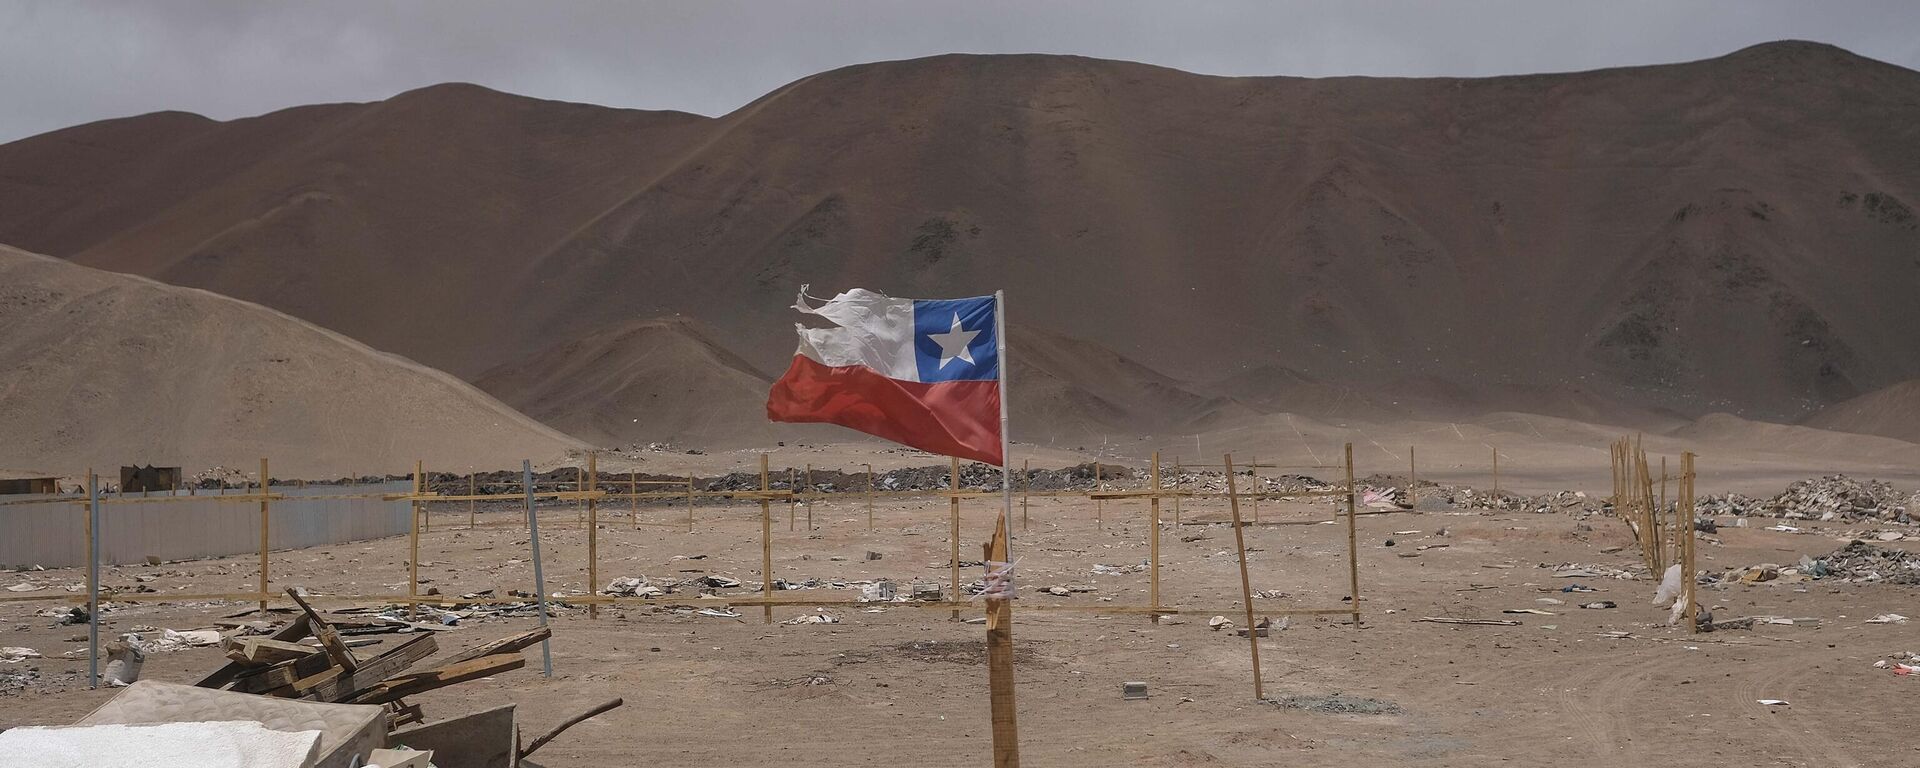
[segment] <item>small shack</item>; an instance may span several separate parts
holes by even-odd
[[[43,494],[56,494],[60,492],[57,477],[41,473],[0,470],[0,495]]]
[[[182,476],[181,467],[123,466],[120,472],[120,490],[124,493],[158,491],[169,491],[178,487]]]

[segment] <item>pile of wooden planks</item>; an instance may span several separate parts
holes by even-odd
[[[394,713],[393,726],[421,720],[419,707],[406,705],[404,697],[525,666],[519,651],[551,637],[545,626],[465,650],[420,671],[411,669],[439,651],[434,632],[422,632],[367,658],[360,658],[348,647],[333,619],[313,609],[297,586],[286,591],[303,612],[270,636],[236,638],[227,642],[228,663],[200,681],[197,685],[263,695],[336,703],[387,704]],[[318,645],[300,642],[312,638]]]

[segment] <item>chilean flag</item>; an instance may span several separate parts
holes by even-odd
[[[992,296],[945,300],[900,299],[864,289],[848,290],[814,308],[807,305],[804,285],[794,309],[829,320],[836,328],[809,328],[796,324],[799,344],[791,366],[770,390],[766,411],[771,421],[837,424],[926,451],[999,465],[1003,463],[1001,421],[1002,381],[997,323],[998,301]]]

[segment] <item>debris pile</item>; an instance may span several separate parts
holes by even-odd
[[[1788,583],[1827,579],[1845,582],[1868,582],[1901,585],[1920,585],[1920,553],[1882,547],[1856,540],[1820,558],[1803,557],[1794,565],[1763,563],[1730,569],[1726,572],[1708,577],[1713,582],[1750,584],[1775,582]]]
[[[1705,497],[1696,503],[1697,513],[1708,516],[1719,515],[1772,517],[1794,520],[1845,521],[1874,521],[1910,524],[1914,522],[1912,511],[1920,507],[1920,492],[1899,491],[1889,484],[1875,480],[1863,481],[1837,474],[1794,482],[1783,492],[1769,499],[1763,500],[1735,493]]]

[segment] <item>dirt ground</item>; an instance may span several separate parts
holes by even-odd
[[[1296,617],[1259,643],[1267,696],[1294,706],[1255,701],[1246,639],[1207,627],[1216,613],[1243,625],[1232,531],[1223,500],[1185,502],[1180,526],[1163,507],[1162,603],[1197,610],[1154,623],[1142,615],[1045,610],[1050,606],[1144,605],[1148,574],[1093,575],[1094,565],[1132,566],[1149,558],[1146,502],[1034,499],[1013,544],[1022,596],[1015,610],[1021,747],[1028,765],[1515,765],[1884,766],[1920,763],[1910,712],[1920,681],[1873,668],[1875,660],[1920,648],[1920,622],[1871,626],[1862,620],[1894,610],[1919,617],[1914,588],[1821,582],[1702,587],[1702,599],[1719,618],[1777,614],[1796,623],[1694,636],[1663,626],[1650,580],[1553,578],[1555,564],[1635,565],[1628,530],[1614,518],[1435,510],[1358,519],[1362,626],[1342,616]],[[527,650],[528,668],[414,697],[431,721],[513,701],[529,734],[603,699],[624,696],[627,706],[576,727],[538,754],[546,766],[979,765],[990,761],[983,627],[950,619],[949,611],[896,604],[825,608],[838,624],[763,624],[761,608],[739,607],[740,619],[700,616],[684,608],[726,605],[687,591],[644,605],[557,610],[551,680],[540,676],[538,648]],[[882,503],[872,531],[858,499],[817,503],[809,533],[805,507],[773,506],[775,575],[793,582],[872,579],[947,584],[947,504],[935,499]],[[627,575],[662,581],[716,573],[746,582],[722,595],[748,596],[759,583],[759,507],[750,504],[702,504],[689,534],[683,507],[642,507],[639,528],[622,504],[602,507],[599,581]],[[1256,612],[1346,606],[1345,529],[1328,504],[1264,502],[1247,535],[1253,589],[1285,593],[1255,600]],[[421,543],[423,585],[448,593],[531,588],[532,574],[522,516],[507,506],[482,511],[470,530],[464,504],[444,504]],[[40,679],[0,698],[0,725],[70,723],[112,695],[84,687],[85,661],[58,658],[85,643],[85,629],[35,614],[55,603],[0,603],[0,645],[32,647],[49,657],[0,667],[0,675],[37,669]],[[274,584],[333,594],[406,592],[406,537],[272,554]],[[1700,543],[1701,569],[1793,560],[1838,548],[1837,528],[1813,525],[1796,534],[1730,527]],[[251,590],[254,560],[243,557],[104,569],[103,582],[187,593]],[[585,592],[585,530],[570,507],[541,515],[549,592]],[[243,603],[123,604],[106,614],[103,638],[143,625],[190,629],[245,608]],[[214,648],[149,655],[145,678],[190,682],[222,662]],[[437,637],[444,654],[533,625],[526,616],[468,619]],[[963,503],[962,560],[975,560],[999,504],[984,498]],[[1428,616],[1519,619],[1521,626],[1456,626],[1413,621]],[[70,585],[84,576],[72,570],[7,574],[8,580]],[[852,600],[858,588],[783,591],[795,599]],[[1146,681],[1150,700],[1121,700],[1122,681]],[[1040,592],[1054,585],[1094,587],[1063,598]],[[1572,581],[1598,589],[1594,594],[1559,592]],[[815,611],[780,607],[775,622]],[[1614,600],[1615,609],[1579,609],[1590,600]],[[1540,609],[1553,615],[1500,613],[1504,609]]]

